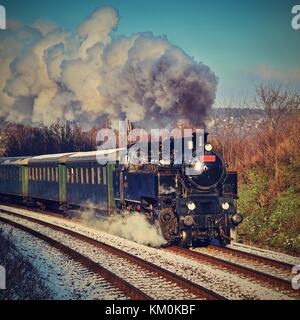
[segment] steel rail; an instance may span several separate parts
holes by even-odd
[[[209,249],[221,252],[222,253],[229,254],[238,257],[244,258],[248,260],[251,260],[280,269],[291,272],[291,270],[293,267],[293,265],[289,263],[281,261],[276,260],[271,258],[265,257],[260,256],[252,253],[246,252],[236,249],[225,247],[220,247],[211,245],[207,247]]]
[[[165,249],[163,249],[204,263],[209,263],[213,265],[219,266],[228,270],[237,272],[246,276],[250,277],[268,284],[272,286],[272,287],[276,286],[281,289],[286,290],[300,296],[300,294],[296,292],[292,288],[291,282],[289,280],[280,278],[270,274],[257,270],[244,266],[213,256],[201,252],[189,250],[174,246]]]

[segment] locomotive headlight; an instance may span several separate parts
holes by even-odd
[[[235,213],[237,214],[234,214],[231,218],[232,221],[235,226],[236,226],[242,223],[243,221],[243,216],[239,213]]]
[[[193,217],[189,215],[187,216],[185,216],[183,220],[184,224],[189,227],[193,225],[195,222]]]
[[[194,202],[191,201],[187,203],[187,206],[189,210],[194,211],[196,208],[196,206]]]
[[[223,210],[227,210],[231,207],[230,206],[228,202],[224,202],[223,204],[222,202],[222,208]]]
[[[205,150],[209,152],[212,151],[213,148],[211,144],[206,144],[205,146]]]
[[[204,168],[203,163],[204,162],[198,161],[197,161],[193,163],[193,169],[199,173],[200,174],[202,173]]]

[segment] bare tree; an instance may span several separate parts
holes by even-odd
[[[264,110],[268,121],[272,129],[276,129],[280,125],[282,120],[287,116],[296,111],[300,109],[300,94],[287,88],[283,88],[282,85],[274,86],[273,85],[261,84],[256,90],[255,103],[256,107]]]
[[[266,117],[261,128],[261,135],[259,135],[259,140],[260,144],[263,148],[262,152],[263,152],[266,158],[266,161],[273,161],[274,164],[273,169],[275,186],[278,182],[279,172],[279,160],[278,147],[283,140],[287,129],[286,123],[293,115],[299,113],[300,103],[300,97],[299,93],[283,87],[281,85],[275,86],[266,84],[262,84],[257,88],[255,101],[256,107],[264,110]]]

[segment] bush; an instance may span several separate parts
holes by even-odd
[[[254,243],[261,244],[291,252],[300,253],[300,211],[299,213],[300,203],[299,192],[292,187],[289,188],[275,197],[270,197],[269,190],[269,183],[265,175],[252,170],[248,173],[249,180],[241,185],[239,195],[240,196],[239,207],[240,211],[244,214],[245,219],[239,230],[240,239]]]

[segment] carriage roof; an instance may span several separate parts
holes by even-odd
[[[29,164],[34,163],[34,164],[43,163],[58,163],[56,164],[62,163],[66,163],[67,160],[69,156],[70,156],[75,153],[61,153],[59,154],[52,154],[37,156],[33,157],[29,160]]]
[[[21,157],[6,157],[0,158],[0,165],[27,165],[31,157],[25,156]]]
[[[68,158],[66,162],[68,163],[71,162],[81,162],[86,161],[84,162],[93,161],[97,161],[98,157],[112,154],[117,153],[116,161],[117,160],[119,159],[119,151],[122,151],[126,149],[124,148],[120,148],[122,149],[116,149],[100,150],[88,152],[83,152],[75,153],[69,157]]]

